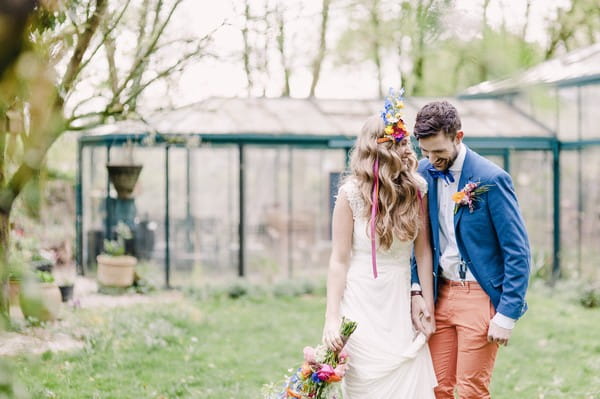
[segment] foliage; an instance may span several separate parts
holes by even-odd
[[[500,32],[489,30],[485,37],[466,41],[457,39],[453,37],[436,43],[430,46],[426,56],[423,87],[424,93],[432,95],[451,95],[470,86],[477,84],[484,80],[491,80],[505,78],[534,65],[541,61],[543,57],[543,50],[539,45],[526,42],[519,36],[506,32]],[[486,75],[482,76],[481,69],[485,70]],[[480,51],[482,47],[486,48],[485,52]]]
[[[584,290],[579,299],[581,305],[587,308],[596,308],[600,307],[600,287],[591,287]]]
[[[115,231],[117,236],[116,240],[112,240],[104,239],[104,253],[110,256],[121,256],[125,254],[125,241],[132,238],[132,233],[128,225],[121,221],[120,220],[117,224]]]
[[[29,398],[25,388],[22,384],[16,381],[13,375],[14,373],[9,365],[11,363],[3,359],[0,359],[0,398],[5,399],[24,399]]]
[[[559,50],[564,50],[569,51],[579,47],[583,47],[600,41],[600,9],[596,0],[571,0],[558,9],[555,17],[548,26],[548,32],[549,38],[548,45],[545,51],[545,60],[554,57]]]
[[[39,270],[34,273],[38,282],[45,283],[53,283],[55,280],[52,274],[48,272]]]

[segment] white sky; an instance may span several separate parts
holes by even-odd
[[[189,67],[174,80],[169,83],[169,96],[165,96],[167,84],[156,84],[150,87],[145,97],[144,105],[152,109],[189,104],[213,96],[245,96],[247,83],[240,57],[242,46],[242,37],[239,28],[243,21],[239,16],[242,5],[241,0],[185,0],[174,17],[169,35],[173,37],[184,37],[201,38],[216,28],[225,20],[229,25],[221,27],[214,36],[215,42],[214,50],[220,56],[219,60],[205,58]],[[316,47],[322,0],[266,0],[283,4],[289,9],[288,38],[291,42],[294,54],[292,67],[291,90],[292,97],[304,97],[308,95],[311,74],[308,68]],[[325,60],[316,95],[325,98],[373,98],[377,96],[377,85],[374,68],[366,64],[342,66],[334,66],[334,57],[329,53]],[[480,26],[482,0],[455,0],[456,9],[447,19],[457,34],[466,37],[476,34]],[[500,26],[504,17],[508,29],[520,31],[524,21],[526,0],[492,0],[489,9],[489,24]],[[547,19],[555,14],[557,7],[567,7],[570,0],[533,0],[527,39],[544,43],[547,39],[544,29]],[[330,16],[330,29],[328,33],[328,46],[332,47],[348,22],[341,17],[347,15],[339,10],[348,0],[335,0]],[[266,96],[278,96],[281,92],[282,78],[280,70],[275,69],[266,91]],[[384,87],[398,85],[394,61],[384,65]],[[270,56],[274,68],[280,68],[279,55],[273,52]],[[80,94],[93,90],[91,79],[89,85],[84,82]],[[251,0],[251,6],[259,9],[265,0]],[[125,38],[118,38],[127,44],[133,45],[132,41]],[[99,68],[106,68],[102,62]]]

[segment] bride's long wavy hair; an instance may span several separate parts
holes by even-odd
[[[352,150],[350,163],[351,175],[347,178],[356,180],[363,200],[366,205],[364,216],[370,220],[372,205],[372,193],[374,181],[374,163],[379,157],[379,184],[378,207],[376,219],[376,231],[380,247],[389,250],[395,237],[401,241],[411,241],[415,239],[418,233],[421,204],[421,195],[419,191],[419,181],[417,175],[417,160],[413,151],[409,158],[407,164],[403,162],[395,140],[377,144],[377,139],[384,136],[385,124],[379,116],[372,116],[367,119]],[[367,223],[367,233],[370,237],[369,225]]]

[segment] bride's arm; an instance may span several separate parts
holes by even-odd
[[[343,343],[339,331],[341,321],[340,306],[345,287],[347,273],[350,262],[353,228],[353,217],[351,209],[344,191],[340,190],[333,212],[332,229],[332,250],[329,262],[327,281],[327,298],[325,322],[323,333],[323,342],[330,348],[338,351],[342,349]]]
[[[433,282],[433,262],[430,238],[429,216],[427,211],[428,207],[428,200],[426,194],[422,201],[422,205],[420,215],[421,222],[418,234],[414,242],[414,253],[417,265],[417,271],[421,288],[427,311],[424,316],[429,316],[433,321],[434,307]],[[413,300],[413,306],[415,305]]]

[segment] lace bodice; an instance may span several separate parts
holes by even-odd
[[[353,257],[359,256],[363,258],[367,255],[370,259],[371,253],[371,247],[370,236],[367,232],[369,219],[365,208],[367,205],[363,199],[358,186],[355,180],[349,179],[340,187],[339,192],[344,192],[352,211],[354,221],[353,232],[353,246],[352,244]],[[408,265],[405,261],[410,255],[410,249],[413,242],[402,242],[395,239],[389,250],[377,249],[378,264],[385,264],[387,260],[397,264],[399,259]],[[421,185],[420,190],[423,196],[427,193],[427,183],[421,176],[417,176]]]

